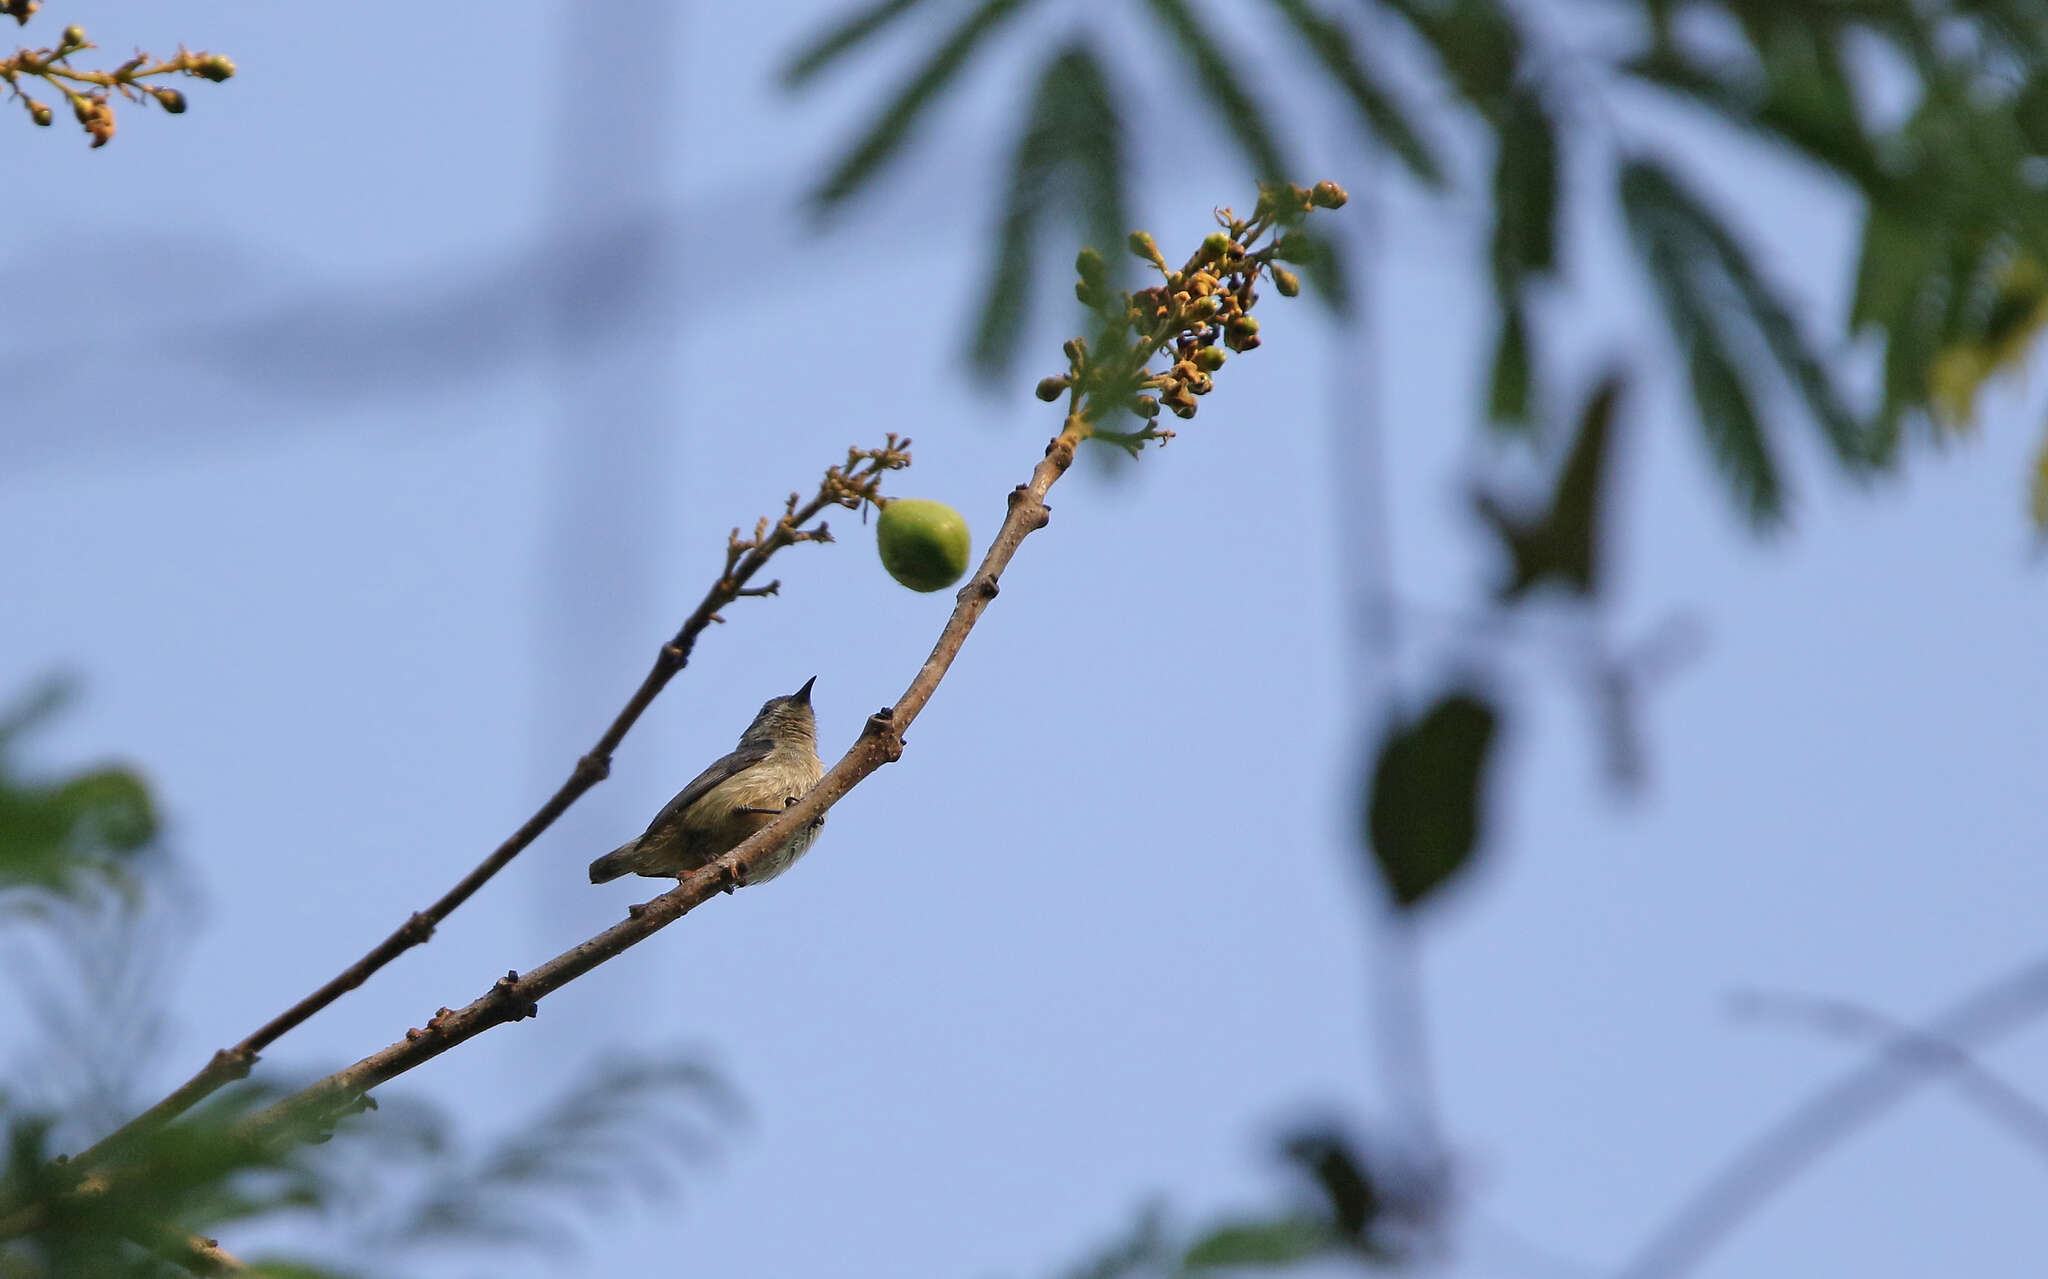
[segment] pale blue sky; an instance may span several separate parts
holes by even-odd
[[[114,145],[92,153],[65,128],[0,130],[25,195],[10,202],[11,404],[0,442],[0,689],[59,665],[84,677],[87,698],[46,744],[52,763],[124,754],[154,778],[204,903],[178,981],[166,1087],[352,959],[495,846],[585,749],[716,569],[721,541],[856,444],[910,433],[918,462],[893,490],[955,503],[984,538],[1057,419],[1028,389],[1058,365],[1059,326],[1043,326],[1010,394],[977,394],[954,364],[1004,147],[990,144],[1031,68],[1000,56],[894,181],[837,235],[816,236],[794,199],[881,85],[875,63],[790,103],[771,72],[819,7],[693,6],[668,103],[583,72],[636,65],[599,5],[55,4],[30,32],[74,19],[114,46],[217,48],[242,68],[176,120],[129,107]],[[740,1085],[755,1116],[669,1205],[609,1216],[581,1274],[1040,1276],[1084,1252],[1157,1192],[1183,1217],[1277,1203],[1284,1181],[1263,1147],[1275,1122],[1318,1106],[1387,1119],[1369,1034],[1375,911],[1350,841],[1365,708],[1342,627],[1327,411],[1373,394],[1386,426],[1397,589],[1412,600],[1463,608],[1493,571],[1460,497],[1477,444],[1473,372],[1485,336],[1473,209],[1385,192],[1370,365],[1306,302],[1264,304],[1265,347],[1233,362],[1182,437],[1113,483],[1077,468],[896,764],[844,801],[801,871],[703,911],[403,1084],[485,1129],[613,1049],[700,1046]],[[1683,610],[1703,624],[1706,648],[1646,704],[1652,785],[1634,806],[1608,802],[1582,702],[1542,652],[1511,662],[1513,709],[1486,864],[1429,913],[1423,962],[1444,1119],[1461,1171],[1456,1277],[1591,1275],[1613,1267],[1736,1144],[1855,1055],[1807,1031],[1737,1025],[1725,996],[1759,984],[1843,996],[1910,1019],[2040,946],[2048,618],[2020,500],[2043,397],[2018,386],[1987,397],[1982,432],[1865,494],[1832,481],[1795,426],[1796,523],[1766,545],[1732,518],[1661,363],[1626,418],[1616,644]],[[949,605],[889,584],[858,521],[837,518],[840,544],[784,552],[780,599],[740,603],[621,750],[611,780],[418,950],[273,1049],[279,1069],[339,1066],[616,919],[635,889],[587,887],[582,870],[730,743],[760,700],[813,676],[828,753],[909,680]],[[1861,1135],[1735,1237],[1706,1276],[2030,1274],[2048,1244],[2040,1161],[1937,1088]],[[1699,133],[1682,158],[1723,182],[1817,321],[1840,314],[1853,220],[1837,196],[1782,163]],[[1570,388],[1610,352],[1662,350],[1610,224],[1595,218],[1573,242],[1588,300],[1568,315]],[[1220,148],[1172,173],[1150,152],[1139,215],[1171,251],[1242,186]],[[595,298],[576,335],[546,337],[537,297],[635,259],[654,229],[679,235],[678,262],[638,304]],[[569,94],[600,119],[574,197],[551,186]],[[2002,1042],[1985,1060],[2022,1086],[2048,1090],[2048,1034]],[[1447,645],[1418,629],[1401,677],[1420,696]],[[1369,193],[1355,155],[1315,169]],[[564,445],[602,441],[600,464],[567,469]],[[549,238],[582,213],[626,230]],[[1166,111],[1175,82],[1160,78],[1133,105]],[[598,420],[564,428],[566,398]]]

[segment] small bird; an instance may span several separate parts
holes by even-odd
[[[816,749],[816,723],[810,700],[815,675],[793,694],[767,700],[744,733],[737,748],[705,769],[659,812],[642,835],[593,861],[588,869],[591,883],[601,884],[631,873],[647,877],[680,877],[717,859],[773,820],[820,779],[824,768]],[[753,861],[748,870],[747,883],[762,883],[780,874],[808,850],[823,823],[822,815],[778,847]]]

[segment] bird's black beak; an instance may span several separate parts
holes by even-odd
[[[796,703],[807,706],[810,704],[810,697],[812,688],[817,676],[813,676],[793,695],[791,700]]]

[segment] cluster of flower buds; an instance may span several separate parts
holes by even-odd
[[[1216,213],[1218,225],[1181,269],[1171,269],[1151,235],[1136,231],[1128,239],[1128,249],[1160,274],[1162,283],[1130,293],[1113,292],[1108,265],[1097,251],[1083,248],[1076,262],[1078,299],[1101,316],[1106,324],[1095,353],[1081,337],[1066,343],[1069,373],[1041,380],[1036,393],[1049,402],[1073,391],[1085,432],[1135,451],[1145,441],[1170,439],[1172,433],[1152,425],[1163,409],[1182,419],[1192,418],[1230,352],[1248,352],[1260,346],[1259,323],[1252,315],[1260,275],[1269,275],[1282,295],[1293,296],[1301,289],[1298,277],[1279,263],[1311,260],[1317,248],[1303,233],[1289,232],[1261,245],[1266,234],[1293,227],[1315,208],[1340,208],[1348,197],[1334,182],[1312,186],[1264,186],[1252,215],[1240,219],[1226,208]],[[1099,418],[1106,408],[1126,409],[1147,423],[1135,434],[1105,429]],[[1165,371],[1152,371],[1150,361],[1163,352],[1174,360]],[[1084,410],[1077,402],[1082,396],[1092,401]]]
[[[1165,282],[1131,295],[1132,323],[1145,328],[1162,321],[1172,322],[1173,367],[1149,381],[1158,398],[1143,397],[1138,412],[1149,417],[1162,407],[1184,419],[1195,416],[1196,398],[1213,390],[1213,374],[1224,365],[1227,351],[1246,352],[1259,346],[1257,321],[1249,314],[1258,297],[1254,286],[1263,260],[1248,254],[1246,244],[1236,237],[1245,229],[1228,226],[1207,236],[1186,270],[1166,272],[1151,237],[1141,232],[1130,237],[1131,250],[1163,271]]]
[[[188,105],[185,95],[177,89],[143,83],[146,77],[181,74],[218,83],[233,77],[236,68],[232,60],[222,55],[180,50],[175,57],[158,61],[140,53],[112,70],[93,70],[72,66],[69,60],[76,53],[94,48],[81,26],[66,26],[55,48],[23,49],[0,59],[0,80],[21,100],[35,125],[48,127],[56,117],[50,106],[22,90],[21,79],[40,79],[64,98],[96,148],[105,145],[115,135],[115,115],[111,100],[114,93],[132,102],[150,98],[169,114],[182,114]],[[7,4],[0,0],[0,11],[25,23],[37,6],[33,1]]]

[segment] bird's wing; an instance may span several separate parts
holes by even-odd
[[[767,758],[772,748],[766,746],[744,746],[718,759],[691,781],[657,814],[648,827],[647,835],[652,835],[658,830],[680,819],[686,810],[714,788],[743,770]]]

